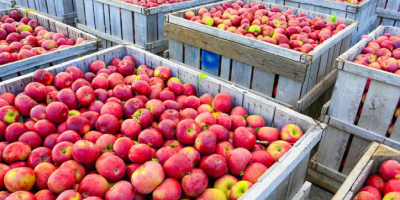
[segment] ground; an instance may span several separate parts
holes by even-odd
[[[307,199],[312,200],[328,200],[330,199],[335,195],[329,191],[326,190],[314,184],[313,184],[311,189],[310,191],[309,198]]]

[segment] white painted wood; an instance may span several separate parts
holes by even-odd
[[[195,68],[200,69],[200,57],[201,59],[200,50],[201,52],[200,48],[196,47],[186,44],[185,45],[185,50],[184,59],[184,63]]]
[[[308,199],[312,184],[310,182],[306,181],[304,184],[299,190],[293,197],[292,200],[306,200]]]
[[[253,74],[252,85],[251,89],[253,89],[253,90],[261,93],[267,96],[272,96],[275,78],[275,74],[266,72],[257,68],[254,68]]]
[[[297,100],[301,98],[300,97],[302,85],[301,83],[295,81],[282,76],[280,76],[277,88],[276,99],[283,101],[290,104],[294,105]]]
[[[230,80],[231,70],[231,64],[232,60],[224,56],[221,56],[221,66],[220,77],[226,80]]]
[[[252,74],[252,69],[253,67],[244,63],[233,60],[232,62],[231,81],[247,88],[251,87],[250,86]]]
[[[110,23],[111,27],[111,35],[119,39],[122,39],[122,33],[121,24],[121,20],[120,9],[116,7],[112,6],[110,6],[110,21],[113,23]]]

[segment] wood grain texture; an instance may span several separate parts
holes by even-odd
[[[303,81],[305,77],[305,73],[306,69],[305,65],[298,62],[295,62],[258,50],[241,45],[237,43],[215,37],[186,28],[165,22],[164,27],[164,35],[170,39],[178,41],[207,50],[220,55],[245,63],[263,70],[267,72],[278,74],[298,81]],[[230,51],[226,51],[226,49],[230,49]]]

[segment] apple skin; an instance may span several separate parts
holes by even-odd
[[[227,199],[230,199],[230,195],[231,189],[238,181],[239,180],[235,177],[227,174],[217,179],[214,183],[214,188],[221,190],[225,194]]]
[[[18,168],[11,169],[5,174],[4,178],[4,182],[5,186],[9,191],[14,192],[22,190],[29,191],[34,186],[35,182],[35,174],[33,170],[31,168],[27,167],[22,167]]]
[[[224,193],[224,192],[218,189],[212,188],[207,188],[202,194],[195,199],[198,200],[207,200],[211,199],[226,200],[227,198]]]
[[[238,199],[254,185],[250,182],[246,181],[244,181],[243,180],[238,182],[231,188],[231,191],[230,196],[231,200],[236,200]]]
[[[215,151],[217,139],[216,135],[213,132],[209,131],[204,131],[197,135],[197,136],[195,140],[195,146],[198,151],[202,154],[205,155],[209,155],[213,153]]]
[[[274,142],[269,145],[266,151],[272,156],[275,162],[278,162],[281,157],[291,149],[292,145],[291,146],[288,142],[281,140],[279,140]]]
[[[109,187],[108,183],[106,179],[100,175],[96,174],[89,174],[83,178],[78,187],[78,192],[85,198],[91,196],[95,196],[103,198],[106,194],[109,188]],[[95,185],[92,183],[96,183]]]
[[[2,157],[5,162],[10,164],[15,162],[18,161],[22,161],[26,160],[31,152],[31,149],[28,144],[27,144],[23,142],[14,142],[8,145],[7,145],[3,152]]]
[[[105,196],[105,199],[116,199],[114,200],[123,199],[135,199],[135,191],[133,187],[132,188],[132,184],[127,181],[120,181],[118,182],[108,190]]]
[[[186,155],[180,154],[179,153],[172,156],[167,160],[165,162],[163,166],[165,172],[168,177],[174,178],[178,180],[181,180],[182,178],[193,170],[193,165],[190,159],[185,156]]]
[[[380,167],[379,172],[380,175],[387,181],[395,178],[399,178],[400,176],[400,163],[395,160],[388,160],[384,162],[383,162]]]
[[[246,149],[249,150],[253,149],[253,148],[256,143],[256,138],[247,128],[243,127],[238,127],[233,133],[233,143],[235,146],[236,147],[241,147]]]
[[[79,183],[82,179],[82,178],[86,176],[86,171],[85,167],[81,164],[74,160],[69,160],[61,164],[59,168],[61,169],[64,168],[68,168],[74,171],[76,176],[76,183]]]
[[[33,79],[33,81],[41,83],[44,85],[51,85],[53,83],[54,79],[54,75],[47,71],[43,69],[39,69],[34,72],[32,77]]]
[[[149,128],[144,130],[139,134],[138,139],[138,141],[139,143],[148,144],[149,146],[157,149],[161,147],[163,143],[163,137],[161,133],[154,129]]]
[[[11,106],[4,106],[0,108],[0,120],[6,123],[7,124],[9,124],[17,122],[19,119],[20,115],[18,111],[15,107]]]
[[[200,194],[204,192],[208,185],[209,180],[207,175],[202,169],[196,168],[194,169],[193,169],[191,173],[183,177],[182,181],[182,187],[185,194],[190,197],[196,197],[200,195]]]
[[[224,113],[228,113],[230,111],[232,103],[232,100],[230,95],[226,93],[218,93],[214,98],[212,102],[212,106],[216,111]]]
[[[194,166],[195,166],[199,163],[201,156],[200,152],[193,147],[185,147],[183,148],[177,152],[183,154],[190,159],[193,165]]]
[[[104,177],[107,181],[115,183],[122,179],[124,176],[126,171],[126,167],[124,161],[120,158],[118,156],[114,155],[104,156],[103,154],[96,162],[96,169],[99,174]]]
[[[296,125],[292,124],[288,124],[283,127],[282,128],[280,132],[280,138],[285,141],[291,144],[293,144],[297,142],[303,135],[303,131]]]
[[[125,161],[128,161],[129,152],[131,148],[134,144],[134,143],[131,138],[125,137],[121,137],[116,140],[113,146],[114,152]]]
[[[268,168],[272,166],[275,162],[272,156],[266,151],[254,151],[256,152],[252,152],[252,159],[253,163],[260,163],[267,167]]]
[[[233,150],[232,150],[228,156],[227,160],[228,168],[232,175],[236,175],[236,176],[240,175],[244,171],[248,164],[250,164],[252,161],[252,154],[247,150],[243,148],[237,148]]]
[[[191,119],[184,119],[178,123],[177,128],[176,137],[180,143],[187,145],[189,145],[193,144],[197,136],[201,131],[200,127],[197,123],[197,122]]]
[[[42,189],[44,190],[41,190],[36,193],[35,192],[35,196],[37,199],[44,200],[56,200],[57,196],[53,194],[50,190],[46,189]]]
[[[226,159],[221,155],[217,154],[213,154],[202,160],[201,164],[200,162],[200,168],[205,171],[205,173],[209,176],[213,178],[218,178],[222,176],[226,173],[227,169],[227,164]]]
[[[52,191],[54,193],[59,194],[64,191],[70,189],[72,189],[76,182],[76,177],[74,171],[68,168],[61,168],[63,169],[58,169],[56,170],[49,176],[47,184],[50,191]],[[63,180],[62,182],[58,180]]]
[[[368,186],[372,186],[376,188],[382,193],[383,191],[384,185],[385,187],[386,181],[379,175],[372,175],[370,176],[369,176],[366,182],[367,187]]]
[[[105,114],[99,116],[95,124],[96,130],[104,134],[107,133],[114,135],[115,134],[118,132],[120,126],[119,121],[117,117],[111,114]]]
[[[217,115],[216,119],[216,123],[223,126],[228,130],[230,130],[232,126],[232,122],[230,116],[228,114],[224,113],[221,113]]]
[[[148,194],[155,190],[160,184],[164,181],[165,175],[163,168],[159,163],[153,161],[149,161],[145,163],[140,167],[133,173],[131,178],[131,182],[133,186],[139,193],[144,194]]]
[[[36,178],[36,188],[39,189],[48,189],[47,183],[50,176],[57,168],[52,164],[50,163],[41,163],[35,167],[34,170]]]
[[[2,191],[5,187],[4,182],[4,178],[6,174],[6,173],[12,168],[6,165],[7,164],[0,163],[0,188]]]
[[[131,147],[129,151],[129,156],[128,154],[129,159],[132,163],[143,164],[148,161],[152,160],[152,151],[151,147],[146,144],[136,144]]]
[[[58,102],[53,102],[49,104],[48,104],[46,108],[46,119],[56,124],[59,124],[67,120],[68,116],[68,108],[64,103]]]
[[[92,163],[98,158],[100,154],[100,150],[99,149],[96,145],[89,141],[85,140],[79,140],[73,145],[72,152],[72,157],[77,161],[83,164],[88,164]]]
[[[49,148],[43,147],[38,147],[31,152],[28,157],[27,163],[30,168],[34,169],[38,164],[46,162],[47,163],[52,163],[53,161],[51,157],[52,152]]]
[[[173,199],[180,199],[182,195],[182,188],[180,182],[172,178],[166,178],[163,183],[155,189],[152,195],[152,196],[154,200]]]
[[[268,169],[267,167],[260,163],[253,163],[249,165],[244,172],[243,177],[242,175],[242,180],[245,180],[250,182],[254,184],[257,183],[259,177],[265,173]]]
[[[259,129],[257,135],[258,133],[258,139],[262,141],[267,141],[271,143],[275,141],[279,140],[279,135],[280,135],[279,131],[275,128],[271,127],[263,127]]]
[[[227,159],[229,154],[230,154],[230,153],[234,148],[234,147],[230,142],[226,141],[221,141],[223,142],[219,142],[216,146],[216,150],[215,153],[222,155],[225,159]]]
[[[18,199],[27,200],[35,200],[37,199],[34,194],[28,191],[17,191],[12,193],[5,199],[10,200]]]
[[[382,199],[381,192],[380,194],[379,190],[372,186],[367,186],[363,187],[360,191],[359,189],[359,192],[365,191],[369,192],[374,195],[377,199]]]
[[[72,151],[73,143],[64,141],[65,142],[61,142],[55,145],[52,151],[52,157],[55,163],[59,165],[66,161],[71,160],[72,158]]]
[[[384,196],[382,200],[399,200],[400,198],[400,192],[391,192],[389,193],[388,193]]]

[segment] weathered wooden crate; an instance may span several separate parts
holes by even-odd
[[[0,0],[0,9],[8,9],[14,7],[15,3],[15,1],[13,0]]]
[[[359,22],[359,27],[357,31],[353,36],[351,46],[357,43],[361,38],[362,34],[368,34],[374,27],[370,24],[374,24],[376,20],[375,15],[378,11],[377,10],[377,6],[378,0],[366,0],[360,4],[356,5],[352,5],[347,3],[338,2],[330,0],[261,0],[266,2],[275,3],[313,11],[328,14],[333,16],[335,12],[339,17],[355,20]],[[395,0],[387,0],[390,1],[397,1]],[[385,0],[379,0],[382,1],[387,1]]]
[[[215,2],[220,0],[194,0],[168,5],[152,8],[146,8],[131,4],[112,0],[75,0],[77,7],[77,27],[82,30],[88,32],[101,38],[103,43],[103,47],[106,48],[110,47],[116,44],[125,44],[132,43],[145,50],[155,53],[161,53],[168,49],[168,40],[164,38],[163,33],[164,21],[164,15],[179,10],[193,7],[209,3]]]
[[[379,0],[377,10],[376,12],[378,16],[375,26],[376,27],[380,25],[384,25],[400,27],[400,14],[399,10],[400,6],[400,0]]]
[[[199,24],[183,18],[186,10],[170,14],[165,17],[164,30],[164,35],[170,39],[168,53],[170,58],[202,70],[210,74],[217,76],[258,92],[310,116],[319,117],[322,104],[322,99],[329,100],[329,91],[325,98],[324,92],[328,90],[336,78],[336,73],[332,72],[334,59],[349,48],[352,38],[352,34],[357,28],[358,24],[355,20],[341,19],[349,26],[307,54],[306,54],[267,43],[211,27]],[[277,6],[282,10],[293,9],[295,13],[304,13],[313,18],[318,16],[328,20],[328,15],[300,9],[258,1],[267,7]],[[208,8],[221,5],[221,2],[204,6]],[[196,14],[200,7],[192,9]],[[244,3],[250,3],[255,1],[245,0]],[[276,94],[274,95],[274,86],[276,86]],[[223,1],[232,3],[236,1]]]
[[[325,124],[320,124],[308,117],[283,106],[267,100],[250,91],[243,90],[233,86],[227,82],[211,76],[204,78],[199,78],[201,71],[195,70],[165,59],[158,56],[142,50],[133,46],[124,46],[120,45],[102,51],[60,64],[46,69],[55,75],[70,66],[76,66],[84,72],[88,72],[88,67],[90,63],[96,60],[102,60],[107,64],[112,58],[117,57],[121,58],[126,55],[132,56],[135,60],[136,66],[147,64],[153,69],[159,66],[166,66],[170,68],[173,76],[178,77],[184,82],[193,84],[196,88],[200,96],[206,93],[215,95],[221,92],[229,93],[232,97],[232,101],[233,106],[242,106],[248,110],[250,114],[257,114],[261,116],[265,119],[268,126],[272,126],[279,129],[288,123],[297,124],[306,134],[297,142],[293,146],[281,159],[272,166],[260,177],[258,182],[245,194],[244,199],[306,199],[311,184],[305,181],[305,175],[310,155],[311,150],[317,143],[320,139]],[[0,93],[7,92],[11,92],[17,94],[23,91],[24,86],[32,81],[32,73],[23,76],[8,80],[0,83]]]
[[[400,151],[379,143],[373,142],[369,147],[367,151],[363,155],[361,159],[360,159],[355,167],[348,176],[343,184],[332,199],[333,200],[351,200],[358,192],[364,185],[369,176],[369,175],[378,174],[379,172],[380,165],[384,162],[388,160],[395,160],[400,161]]]
[[[400,28],[385,26],[380,26],[369,34],[369,39],[364,39],[358,43],[337,59],[335,65],[339,70],[337,79],[331,101],[325,105],[322,110],[321,121],[326,123],[328,126],[320,143],[317,153],[311,161],[308,177],[309,180],[335,192],[363,155],[363,149],[366,149],[372,141],[383,143],[396,149],[400,149],[400,118],[396,120],[392,133],[387,136],[388,129],[392,122],[394,113],[400,98],[400,77],[395,74],[362,66],[352,62],[357,55],[361,53],[362,49],[371,41],[382,35],[383,33],[400,34]],[[361,101],[368,78],[372,79],[363,105]],[[361,107],[362,111],[357,124],[355,124],[356,117]]]
[[[38,11],[41,14],[48,17],[56,20],[70,25],[74,25],[76,16],[76,11],[75,0],[12,0],[15,2],[15,6],[21,7]]]
[[[0,81],[2,81],[18,76],[29,73],[35,70],[40,68],[44,68],[69,60],[76,58],[81,54],[90,53],[97,51],[98,45],[98,39],[94,36],[83,32],[75,28],[59,22],[55,20],[39,14],[32,12],[28,12],[27,14],[29,18],[37,20],[40,24],[42,26],[49,30],[54,32],[63,33],[67,36],[75,40],[79,37],[85,38],[88,41],[82,44],[48,53],[39,56],[35,56],[30,58],[6,64],[0,66]],[[9,14],[12,10],[16,10],[23,16],[26,10],[21,8],[14,8],[0,11],[0,16],[7,14]]]

